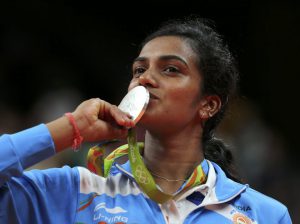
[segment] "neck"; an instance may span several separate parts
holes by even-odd
[[[144,160],[147,167],[152,173],[157,174],[162,177],[172,180],[187,179],[191,174],[197,165],[199,165],[204,158],[203,153],[200,134],[184,136],[181,134],[173,135],[169,138],[160,138],[154,137],[151,133],[147,132],[145,137]]]

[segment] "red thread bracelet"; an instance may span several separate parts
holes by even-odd
[[[74,136],[72,148],[74,151],[78,151],[78,150],[80,147],[83,140],[83,138],[80,134],[78,127],[72,114],[72,113],[67,112],[69,113],[65,113],[65,115],[68,119],[72,126],[74,131]]]

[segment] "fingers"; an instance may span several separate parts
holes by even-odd
[[[113,139],[122,139],[126,138],[128,134],[128,130],[124,128],[118,127],[116,127],[106,122],[99,120],[97,123],[98,127],[96,129],[100,130],[98,131],[100,132],[96,132],[100,135],[95,138],[103,140],[106,139],[106,140]]]
[[[85,101],[78,106],[74,112],[74,116],[78,125],[80,132],[83,136],[85,141],[95,141],[108,139],[119,138],[125,138],[127,135],[127,130],[135,125],[131,119],[129,114],[122,112],[118,107],[98,98],[94,98]]]
[[[116,106],[109,103],[105,101],[101,100],[101,104],[102,104],[99,108],[99,118],[112,124],[114,123],[118,125],[119,126],[128,127],[132,127],[134,126],[134,122],[132,120],[130,115],[122,111]]]
[[[110,110],[111,115],[118,125],[126,127],[133,127],[134,125],[134,123],[129,114],[122,111],[116,106],[115,105],[111,105]]]

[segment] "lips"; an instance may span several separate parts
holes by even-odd
[[[152,93],[150,92],[149,91],[150,99],[158,99],[158,97]]]

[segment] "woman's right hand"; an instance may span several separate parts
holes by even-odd
[[[85,101],[80,104],[73,113],[72,113],[77,124],[84,141],[96,141],[112,139],[121,139],[126,137],[127,135],[128,128],[133,127],[134,124],[129,115],[121,111],[118,107],[98,98],[94,98]]]
[[[72,113],[75,123],[84,142],[92,142],[104,140],[117,139],[121,139],[126,138],[129,128],[135,126],[129,115],[121,111],[118,107],[98,98],[94,98],[85,101],[80,104]],[[73,145],[74,141],[74,136],[75,132],[74,128],[72,124],[67,116],[64,116],[47,124],[47,125],[52,137],[54,142],[56,151],[58,152],[67,148]]]

